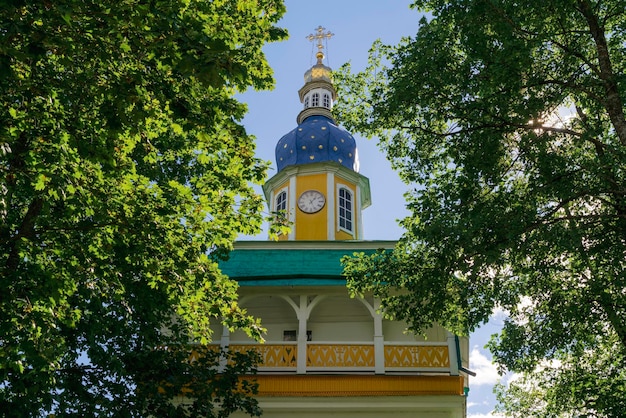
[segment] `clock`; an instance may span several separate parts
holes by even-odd
[[[324,195],[320,192],[315,190],[309,190],[302,193],[298,200],[298,206],[301,211],[305,213],[315,213],[319,211],[324,207],[325,203],[325,199]]]

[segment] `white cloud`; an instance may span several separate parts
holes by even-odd
[[[501,322],[509,316],[509,312],[503,308],[499,306],[496,306],[493,310],[491,315],[490,317],[490,321],[496,321]]]
[[[477,413],[469,414],[468,413],[467,418],[504,418],[504,416],[496,413],[492,412],[486,413]]]
[[[470,354],[470,370],[476,372],[476,376],[470,378],[470,385],[475,386],[488,385],[492,386],[498,382],[501,377],[498,373],[496,366],[492,362],[478,347],[474,347]]]
[[[522,378],[523,375],[519,373],[509,372],[504,376],[502,378],[501,383],[508,387],[509,384],[513,382],[517,381]]]

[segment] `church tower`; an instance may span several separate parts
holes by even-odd
[[[316,64],[304,73],[304,85],[298,92],[303,108],[297,116],[298,126],[278,140],[275,153],[278,172],[263,187],[271,212],[284,216],[291,226],[291,233],[287,236],[281,236],[281,240],[362,240],[362,222],[361,211],[371,204],[369,180],[359,173],[359,163],[356,142],[350,133],[336,125],[331,112],[333,104],[337,97],[331,78],[331,69],[323,63],[324,56],[322,40],[333,35],[320,26],[315,34],[309,35],[308,39],[317,42]]]
[[[341,418],[464,418],[466,411],[465,390],[469,352],[468,339],[458,338],[436,324],[422,335],[406,333],[407,324],[387,318],[381,310],[381,301],[372,295],[350,296],[340,259],[358,252],[372,254],[380,250],[392,250],[397,241],[363,241],[361,212],[370,204],[370,181],[359,173],[359,162],[355,139],[334,121],[331,110],[337,95],[332,83],[330,68],[324,65],[322,41],[332,35],[320,26],[308,39],[317,43],[317,61],[305,74],[303,87],[298,91],[302,107],[297,118],[297,126],[279,139],[276,148],[277,173],[263,186],[268,208],[290,222],[291,232],[274,241],[237,241],[227,261],[220,262],[221,271],[239,284],[239,304],[251,315],[260,319],[266,330],[264,342],[253,341],[242,331],[231,332],[219,323],[212,324],[214,342],[231,351],[257,351],[262,359],[257,375],[241,378],[253,380],[258,384],[258,399],[264,417],[273,418],[331,416]],[[232,417],[241,418],[244,414],[236,413]]]

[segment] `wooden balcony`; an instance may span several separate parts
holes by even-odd
[[[304,363],[304,373],[322,372],[327,373],[351,373],[360,372],[369,373],[432,373],[455,374],[456,358],[451,362],[449,346],[444,343],[399,343],[387,342],[378,350],[374,343],[355,343],[307,342],[305,360],[299,358],[297,342],[269,342],[264,344],[230,344],[228,349],[238,352],[256,350],[262,358],[262,363],[259,367],[259,372],[272,372],[303,373],[297,369],[300,361]],[[377,359],[381,359],[382,365],[377,365]],[[382,349],[382,356],[376,352]]]

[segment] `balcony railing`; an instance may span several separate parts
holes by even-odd
[[[307,342],[306,350],[305,372],[371,372],[384,370],[384,372],[425,372],[446,373],[450,372],[451,363],[449,346],[445,343],[415,343],[409,344],[403,343],[385,342],[380,349],[372,343],[316,343]],[[259,371],[278,371],[297,372],[299,359],[298,346],[296,342],[269,342],[264,344],[244,344],[230,343],[229,350],[238,352],[256,350],[262,358],[262,363],[259,367]],[[385,363],[381,367],[376,364],[378,358]],[[382,351],[382,355],[377,355],[377,349]]]

